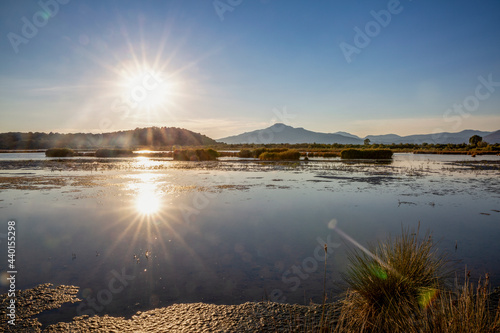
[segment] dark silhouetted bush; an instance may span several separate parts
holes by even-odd
[[[239,151],[238,156],[238,157],[243,158],[250,158],[254,157],[253,155],[253,151],[252,151],[248,149],[243,149]]]
[[[71,157],[75,155],[75,153],[72,149],[66,148],[50,148],[52,149],[47,149],[45,152],[45,156],[48,157]]]
[[[96,157],[126,157],[135,156],[132,150],[126,149],[98,149],[95,154]]]
[[[215,160],[219,157],[219,153],[212,149],[198,149],[194,150],[190,149],[188,150],[175,150],[173,154],[173,159],[179,161],[206,161]]]
[[[341,158],[344,159],[391,159],[393,154],[394,153],[390,150],[364,150],[350,149],[346,149],[348,150],[343,150],[341,153]]]

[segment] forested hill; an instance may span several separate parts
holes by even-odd
[[[6,133],[0,133],[0,149],[44,149],[58,147],[64,147],[76,149],[92,149],[106,147],[132,148],[141,146],[156,147],[169,147],[174,145],[185,146],[198,146],[216,144],[214,140],[204,135],[184,129],[172,127],[151,127],[132,130],[106,133],[101,134],[81,133],[70,134],[30,132],[28,133],[12,132]]]

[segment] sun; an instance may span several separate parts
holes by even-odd
[[[141,67],[143,68],[125,69],[122,73],[123,81],[120,85],[122,98],[128,105],[132,109],[139,111],[155,111],[160,108],[165,106],[169,101],[172,95],[172,87],[171,80],[167,77],[166,73],[146,67]]]

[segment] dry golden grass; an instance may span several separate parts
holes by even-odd
[[[455,282],[454,288],[448,284],[450,274],[446,255],[439,253],[429,234],[419,241],[417,233],[404,230],[401,236],[380,244],[371,252],[353,251],[349,258],[351,266],[345,277],[349,288],[346,293],[336,327],[332,332],[470,332],[500,332],[500,309],[490,298],[489,280],[487,276],[484,282],[480,282],[474,287],[467,276],[462,286]]]

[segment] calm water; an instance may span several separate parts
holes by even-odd
[[[231,160],[207,163],[184,163],[161,159],[136,158],[108,160],[75,159],[47,164],[42,154],[0,154],[0,249],[5,255],[7,220],[16,220],[18,288],[29,288],[41,283],[68,284],[80,286],[83,301],[58,312],[58,319],[84,314],[128,315],[137,311],[183,302],[206,302],[222,304],[234,304],[265,299],[294,303],[321,302],[325,242],[329,244],[327,265],[328,291],[332,297],[342,291],[341,273],[346,269],[346,252],[356,247],[337,233],[333,225],[364,245],[399,234],[402,227],[416,228],[420,221],[422,238],[426,230],[431,229],[440,249],[463,262],[456,265],[462,270],[467,266],[474,276],[489,272],[493,284],[500,285],[500,181],[498,169],[486,167],[471,169],[464,165],[449,162],[482,160],[500,161],[498,156],[477,157],[397,154],[391,164],[344,163],[337,159],[294,163],[266,163]],[[0,272],[6,272],[6,255],[0,263]],[[4,275],[0,292],[6,292]]]

